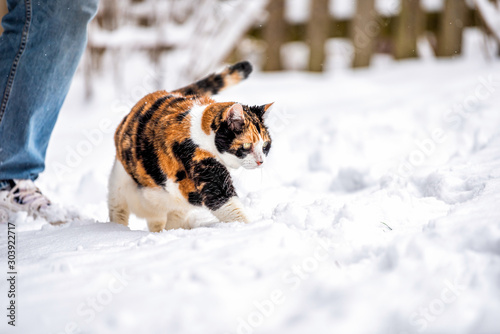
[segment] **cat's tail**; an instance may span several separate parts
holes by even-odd
[[[238,83],[247,78],[252,71],[252,65],[247,61],[242,61],[228,67],[223,72],[212,74],[194,83],[182,88],[176,90],[172,93],[177,93],[186,96],[209,96],[215,95],[221,91]]]

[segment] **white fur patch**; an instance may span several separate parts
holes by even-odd
[[[190,112],[191,120],[190,132],[192,141],[202,149],[206,150],[216,156],[218,152],[215,146],[215,135],[213,131],[210,131],[210,134],[208,135],[203,131],[202,126],[202,120],[203,114],[207,106],[196,105],[192,108]]]
[[[178,188],[178,184],[172,181],[168,180],[165,188],[149,188],[145,187],[139,188],[125,170],[120,161],[116,160],[110,176],[109,191],[110,202],[115,210],[125,209],[139,217],[151,220],[162,220],[166,221],[167,214],[172,211],[179,211],[186,212],[192,208],[183,197]]]
[[[228,167],[236,169],[241,166],[241,159],[239,159],[235,156],[226,152],[222,154],[219,153],[215,145],[215,134],[211,129],[209,136],[204,132],[202,128],[202,120],[203,114],[207,106],[194,106],[190,111],[191,119],[191,124],[190,128],[191,138],[196,145],[212,154],[224,165]]]

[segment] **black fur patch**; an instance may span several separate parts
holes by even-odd
[[[121,158],[122,158],[127,168],[132,171],[135,170],[135,167],[131,148],[127,148],[129,149],[122,150],[122,154]],[[123,129],[124,132],[121,138],[117,139],[120,141],[121,139],[128,138],[126,137],[131,138],[130,131],[130,123],[128,127]],[[137,185],[140,187],[142,186],[133,174],[129,174]],[[123,127],[127,118],[128,117],[125,117],[119,126],[119,128]],[[144,106],[145,105],[141,106],[137,113],[137,114],[141,114],[143,112]],[[121,142],[120,144],[117,145],[121,145]]]
[[[236,156],[241,159],[245,158],[250,152],[250,150],[246,150],[242,147],[239,147],[236,151],[230,150],[228,152],[235,155]]]
[[[261,132],[261,128],[259,122],[254,122],[254,124],[256,128],[259,133]]]
[[[128,167],[128,169],[132,171],[135,170],[135,160],[132,153],[132,148],[130,147],[127,149],[122,149],[121,154],[122,152],[121,157],[125,165],[127,165],[123,167]],[[130,138],[129,134],[126,131],[122,137],[122,139],[128,137]],[[123,144],[122,142],[118,145],[122,145]]]
[[[138,140],[140,146],[137,151],[139,156],[143,163],[144,168],[147,174],[153,179],[156,184],[160,186],[165,186],[166,176],[161,169],[159,165],[158,159],[155,150],[154,145],[146,139],[142,138],[142,141],[139,136]]]
[[[253,69],[251,64],[247,61],[244,61],[237,63],[229,67],[229,74],[233,74],[236,70],[237,71],[241,74],[244,79],[246,79],[252,71]]]
[[[177,159],[181,162],[184,167],[186,171],[191,171],[192,161],[197,146],[191,139],[187,139],[180,143],[177,142],[172,145],[173,152]]]
[[[205,158],[194,166],[194,175],[193,180],[195,181],[196,187],[202,185],[201,195],[205,206],[214,211],[218,209],[228,201],[231,197],[236,196],[236,192],[232,183],[231,176],[226,168],[214,158]]]
[[[190,110],[189,110],[187,111],[186,111],[180,114],[176,117],[176,121],[179,122],[179,123],[183,121],[185,117],[189,114]]]
[[[203,201],[202,198],[201,194],[197,192],[190,192],[188,195],[188,200],[190,204],[197,206],[201,206]]]
[[[213,95],[217,94],[224,86],[224,82],[223,77],[219,74],[213,74],[208,77],[197,82],[195,84],[198,89],[203,92],[209,92]]]
[[[216,147],[220,153],[223,153],[228,151],[232,143],[236,137],[236,136],[235,132],[231,130],[228,123],[224,121],[220,125],[215,135],[215,143]]]
[[[263,116],[265,113],[265,106],[263,105],[259,106],[251,106],[249,107],[250,111],[256,115],[260,119],[258,120],[263,121]]]
[[[145,127],[153,115],[169,96],[165,96],[155,101],[151,108],[147,110],[144,115],[140,116],[136,135],[137,141],[136,156],[137,160],[142,160],[146,172],[154,181],[158,186],[164,186],[166,180],[166,176],[160,168],[158,160],[153,143],[143,136],[143,134]]]
[[[186,177],[186,172],[182,170],[179,170],[176,174],[176,181],[178,182],[184,180]]]
[[[147,111],[142,117],[141,115],[141,120],[142,120],[147,117],[148,121],[157,109],[158,110],[161,105],[171,96],[169,95],[168,95],[157,99],[151,107]]]
[[[184,97],[178,97],[176,98],[175,98],[170,101],[169,102],[167,107],[169,107],[179,102],[182,102],[186,100],[186,98]]]
[[[263,153],[267,156],[270,150],[272,142],[271,144],[271,141],[269,141],[269,144],[265,147],[263,149]]]

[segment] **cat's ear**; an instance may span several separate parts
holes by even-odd
[[[224,119],[228,124],[230,128],[230,129],[236,132],[242,131],[244,124],[244,120],[245,118],[243,108],[241,104],[237,103],[233,105],[225,112]]]
[[[272,109],[272,104],[273,106],[274,102],[264,105],[262,105],[255,110],[255,112],[260,119],[263,119],[268,113],[268,111]]]
[[[274,102],[267,104],[263,106],[264,111],[263,114],[264,115],[266,115],[269,110],[271,110],[274,103]]]

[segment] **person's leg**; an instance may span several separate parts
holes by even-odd
[[[87,36],[87,25],[97,11],[98,0],[7,0],[9,12],[2,21],[4,31],[0,38],[0,180],[17,179],[35,179],[45,166],[45,156],[50,136],[59,112],[67,93],[73,76],[85,48]]]

